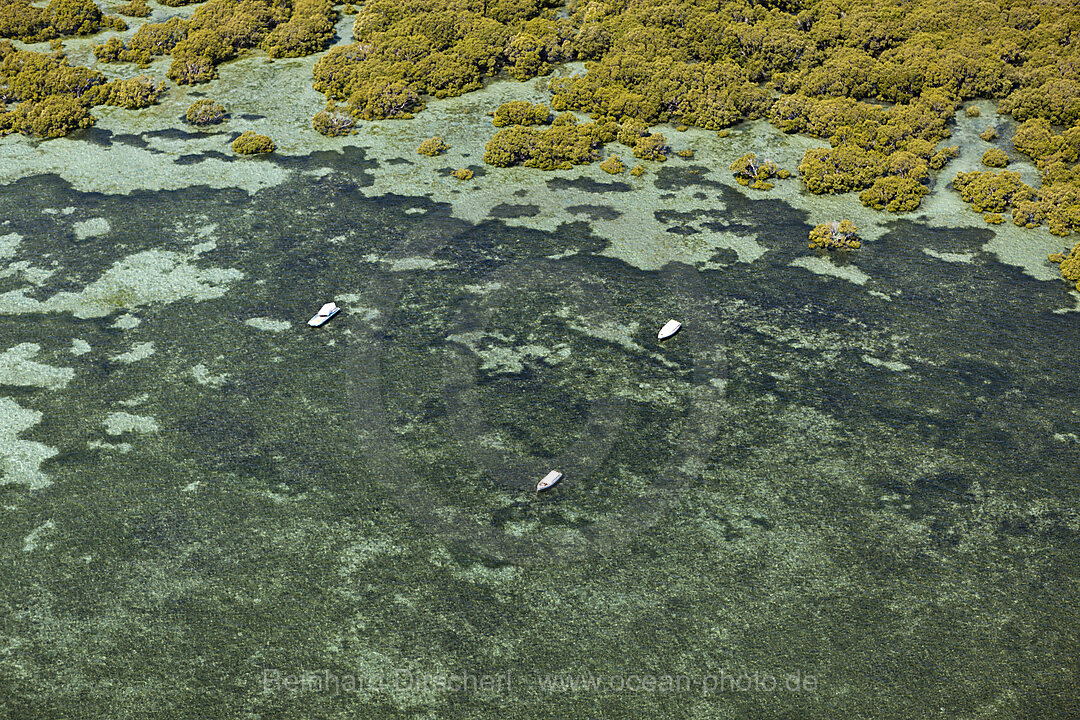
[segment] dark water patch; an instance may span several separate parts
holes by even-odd
[[[621,192],[628,192],[632,190],[632,186],[624,182],[615,181],[609,182],[602,182],[586,177],[580,177],[571,179],[560,177],[550,179],[546,183],[547,187],[553,190],[561,190],[566,189],[594,193]]]
[[[283,155],[274,153],[261,157],[286,169],[301,171],[325,169],[333,170],[334,176],[323,180],[337,187],[368,187],[374,183],[374,177],[366,171],[379,167],[378,161],[367,156],[362,148],[347,146],[337,150],[321,151],[299,156]]]
[[[493,556],[463,547],[457,546],[452,549],[450,553],[451,557],[458,567],[467,568],[477,565],[490,569],[496,570],[501,568],[512,567],[512,564],[508,563],[501,559]]]
[[[113,135],[112,131],[95,126],[92,126],[79,132],[75,135],[78,139],[83,140],[95,145],[103,147],[111,147]]]
[[[722,217],[723,211],[704,209],[686,212],[664,209],[657,209],[653,214],[655,219],[662,224],[667,225],[686,225],[692,222],[707,225],[710,223],[702,222],[711,218],[715,218]]]
[[[107,143],[98,143],[106,146],[110,146],[114,143],[118,143],[147,150],[159,155],[161,151],[149,147],[148,143],[143,136],[135,134],[116,134],[110,133]]]
[[[528,193],[527,189],[522,188],[512,192],[513,196],[518,197],[525,197]]]
[[[388,165],[392,166],[405,165],[411,165],[415,163],[405,158],[390,158],[390,159],[383,161]]]
[[[657,171],[653,184],[658,190],[683,190],[693,187],[726,188],[723,184],[708,178],[709,167],[699,165],[682,165],[677,167],[666,164]]]
[[[575,205],[565,208],[572,214],[583,215],[587,216],[590,220],[610,220],[615,219],[621,216],[622,212],[613,207],[604,205]]]
[[[736,251],[729,248],[718,248],[709,258],[709,262],[724,265],[730,265],[738,261],[738,255]]]
[[[707,220],[699,223],[704,228],[716,232],[731,232],[739,234],[755,235],[759,229],[756,225],[752,225],[736,221],[716,220]]]
[[[969,502],[972,498],[968,491],[972,483],[971,479],[961,474],[949,472],[938,473],[938,474],[922,476],[916,479],[913,485],[911,495],[929,499],[939,499],[951,502]]]
[[[160,138],[168,140],[190,140],[202,138],[204,133],[196,132],[192,132],[177,128],[166,128],[164,129],[149,131],[142,134],[142,138]]]
[[[3,396],[10,397],[17,400],[24,401],[40,394],[40,389],[19,384],[8,384],[0,381],[0,392]]]
[[[180,156],[174,160],[174,163],[181,165],[196,164],[208,159],[214,159],[226,162],[235,162],[241,159],[234,154],[228,154],[215,150],[208,150],[195,154],[189,154]]]
[[[192,129],[187,131],[195,133],[200,137],[208,137],[227,134],[223,123],[230,119],[232,116],[226,113],[220,121],[213,123],[203,125],[199,125],[188,121],[186,114],[177,116],[175,119],[177,124],[181,126],[185,126]]]
[[[975,359],[958,359],[950,363],[946,367],[955,374],[957,380],[975,392],[997,395],[1001,394],[1014,385],[1010,381],[1010,374],[1003,368]]]
[[[152,154],[164,154],[164,151],[150,147],[148,142],[142,135],[130,134],[118,134],[113,136],[113,141],[126,145],[146,150]]]
[[[540,207],[534,204],[516,205],[502,203],[493,207],[489,213],[489,217],[496,218],[509,218],[532,217],[540,213]]]
[[[993,238],[993,232],[988,229],[969,229],[959,230],[948,228],[937,228],[920,224],[919,238],[922,246],[914,249],[919,250],[924,247],[940,253],[983,253],[982,246]],[[894,232],[903,232],[911,227],[906,220],[891,224]]]
[[[690,226],[675,226],[666,228],[666,232],[673,234],[685,236],[700,234],[700,231]]]
[[[238,116],[242,120],[251,122],[258,121],[266,119],[266,116],[255,114],[246,113]]]
[[[766,531],[772,530],[774,527],[773,523],[764,518],[753,516],[746,516],[742,519],[750,524]]]

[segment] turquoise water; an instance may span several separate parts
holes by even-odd
[[[753,238],[770,251],[750,264],[721,248],[701,267],[672,263],[648,272],[602,254],[608,244],[589,225],[636,201],[627,183],[591,184],[537,176],[582,218],[546,233],[510,223],[544,209],[512,194],[481,223],[466,223],[430,197],[364,196],[378,162],[352,151],[263,160],[296,172],[285,183],[257,192],[200,188],[121,195],[79,193],[52,175],[19,180],[0,193],[0,233],[21,235],[0,279],[1,351],[32,342],[34,363],[74,370],[65,384],[38,366],[2,371],[2,396],[41,419],[7,438],[9,457],[36,441],[52,449],[35,490],[10,468],[0,492],[3,573],[0,582],[0,718],[263,717],[1067,718],[1076,708],[1077,585],[1078,339],[1066,285],[1034,279],[982,251],[992,231],[942,229],[930,218],[900,220],[850,258],[818,258],[805,248],[811,218],[782,201],[708,181],[692,163],[668,163],[651,179],[657,191],[700,193],[700,212],[655,211],[669,242],[698,246],[703,228]],[[317,331],[304,324],[321,304],[335,297],[345,312]],[[563,484],[539,498],[531,488],[553,466],[567,473]],[[290,686],[279,678],[308,672],[333,679],[329,688]],[[671,316],[683,321],[684,332],[660,346],[654,332]],[[790,265],[802,256],[856,282]],[[451,688],[455,674],[473,677],[474,686]],[[592,684],[572,690],[561,673]]]

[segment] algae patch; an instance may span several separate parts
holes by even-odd
[[[441,269],[447,267],[446,263],[442,261],[429,258],[417,257],[410,257],[408,258],[403,258],[392,261],[390,265],[390,270],[394,272],[403,272],[419,270],[428,270]]]
[[[200,384],[218,387],[224,384],[227,380],[228,375],[224,373],[215,375],[211,373],[205,364],[199,363],[191,368],[191,373],[196,382]]]
[[[963,263],[971,263],[975,257],[974,253],[957,253],[939,252],[926,247],[921,250],[927,255],[946,262]]]
[[[868,355],[864,354],[860,357],[863,361],[873,366],[882,367],[895,372],[902,372],[911,369],[910,365],[897,361],[892,361],[884,360]]]
[[[143,416],[122,412],[114,412],[107,415],[103,424],[107,433],[111,435],[119,435],[127,432],[146,433],[157,432],[159,428],[156,419],[150,416]]]
[[[291,323],[287,321],[274,319],[267,317],[257,317],[249,319],[244,323],[257,329],[273,332],[281,332],[291,328]]]
[[[0,471],[0,486],[11,484],[22,484],[27,486],[29,490],[36,490],[52,485],[52,480],[40,470],[40,464],[57,454],[58,450],[38,442],[19,439],[18,435],[39,423],[42,418],[42,412],[23,408],[10,398],[0,398]]]
[[[115,320],[110,327],[117,329],[131,329],[138,326],[141,322],[140,319],[130,314],[125,314]]]
[[[66,312],[82,319],[104,317],[119,309],[132,308],[157,302],[170,303],[186,299],[198,301],[221,297],[226,291],[228,284],[242,278],[244,274],[238,270],[223,268],[200,268],[192,263],[198,254],[184,255],[171,251],[147,250],[120,260],[80,292],[58,292],[42,302],[28,296],[25,289],[19,289],[0,294],[0,313],[8,314]]]
[[[539,360],[549,365],[558,364],[571,355],[570,346],[562,342],[551,349],[537,344],[529,344],[507,347],[514,340],[498,333],[466,332],[447,336],[448,341],[463,345],[482,360],[479,369],[500,373],[518,374],[524,370],[525,364],[533,360]]]
[[[38,526],[33,530],[24,538],[23,547],[23,552],[31,552],[35,550],[46,534],[50,532],[55,527],[55,523],[51,519]]]
[[[23,237],[16,233],[10,233],[0,236],[0,258],[5,258],[14,256],[16,250]]]
[[[81,240],[91,237],[99,236],[108,233],[111,227],[108,221],[103,218],[97,217],[82,221],[75,222],[73,226],[73,230],[77,238]]]
[[[120,363],[130,364],[149,357],[155,353],[154,342],[142,342],[134,344],[130,351],[114,356],[110,359]]]
[[[836,277],[863,286],[871,277],[852,265],[840,267],[835,265],[826,258],[803,256],[791,261],[790,266],[802,268],[819,275],[826,275]]]
[[[128,453],[132,448],[132,444],[124,442],[115,444],[94,440],[87,443],[88,447],[92,449],[107,450],[114,450],[123,454]]]
[[[41,347],[34,343],[21,343],[0,354],[0,384],[30,387],[39,387],[54,390],[66,387],[75,374],[73,368],[59,368],[36,362],[32,359],[40,352]]]

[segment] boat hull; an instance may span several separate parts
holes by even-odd
[[[659,340],[664,340],[676,334],[682,327],[680,322],[673,320],[671,320],[662,327],[657,336]]]
[[[537,492],[541,492],[550,488],[560,481],[563,477],[563,473],[553,470],[537,484]]]
[[[321,313],[314,316],[308,321],[308,325],[312,327],[318,327],[326,323],[340,312],[340,308],[335,308],[326,314]]]

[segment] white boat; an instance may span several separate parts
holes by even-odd
[[[340,308],[335,303],[331,302],[323,305],[317,314],[308,321],[309,326],[318,327],[326,323],[332,317],[340,312]]]
[[[540,492],[553,486],[563,478],[563,473],[556,470],[552,470],[537,484],[537,492]]]
[[[657,336],[659,340],[664,340],[676,334],[681,328],[681,323],[675,320],[669,320],[660,330]]]

